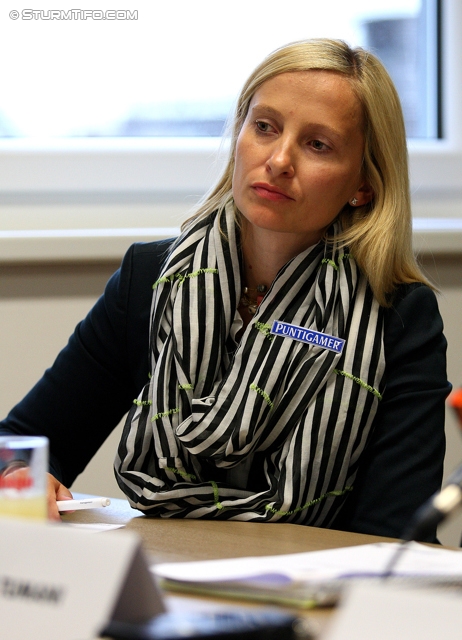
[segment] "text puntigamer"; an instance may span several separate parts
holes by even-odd
[[[327,334],[325,334],[301,327],[278,321],[274,321],[271,330],[271,334],[291,338],[302,342],[319,346],[336,352],[341,353],[344,344],[344,340]]]

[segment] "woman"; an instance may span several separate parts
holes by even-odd
[[[154,243],[132,247],[104,295],[77,330],[53,367],[3,422],[3,430],[48,435],[51,445],[50,513],[57,517],[55,501],[71,495],[67,489],[132,402],[115,463],[116,478],[133,506],[153,515],[292,522],[398,536],[417,507],[440,487],[444,453],[443,402],[449,390],[445,370],[445,342],[435,297],[413,259],[405,132],[398,97],[386,72],[376,57],[338,41],[314,40],[287,45],[269,56],[252,74],[238,100],[228,163],[222,177],[175,242]]]

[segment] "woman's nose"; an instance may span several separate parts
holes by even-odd
[[[293,146],[289,141],[279,140],[275,144],[267,161],[267,165],[272,174],[277,175],[283,174],[287,176],[291,176],[294,174],[295,166]]]

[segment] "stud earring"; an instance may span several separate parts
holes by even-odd
[[[352,206],[356,206],[358,202],[359,201],[355,198],[353,198],[350,202],[350,203]]]

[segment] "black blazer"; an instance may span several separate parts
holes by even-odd
[[[104,293],[83,321],[78,324],[66,347],[61,351],[53,365],[0,424],[0,433],[41,434],[50,439],[50,470],[65,486],[70,486],[112,430],[120,421],[148,379],[148,340],[152,285],[158,277],[162,262],[171,241],[134,244],[128,251],[121,267],[109,280]],[[446,376],[446,343],[434,293],[424,285],[417,283],[399,286],[392,307],[386,310],[384,339],[386,366],[386,387],[374,421],[371,439],[362,457],[354,487],[334,524],[335,528],[387,536],[398,537],[416,509],[440,487],[445,447],[444,424],[444,400],[450,389]]]

